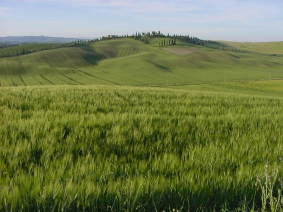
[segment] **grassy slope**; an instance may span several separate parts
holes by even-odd
[[[1,86],[21,85],[80,84],[112,84],[142,86],[148,85],[153,86],[209,84],[237,81],[264,80],[278,78],[283,78],[282,67],[283,67],[282,58],[250,53],[238,53],[219,50],[177,42],[178,45],[173,48],[194,48],[195,52],[191,54],[183,55],[176,55],[158,47],[159,39],[151,39],[149,45],[146,45],[140,41],[125,38],[116,40],[97,42],[86,44],[80,44],[75,47],[62,48],[37,52],[25,55],[5,58],[0,58],[0,80]],[[279,42],[277,47],[271,48],[270,52],[277,53],[283,52],[283,48]],[[256,44],[250,44],[245,48],[254,48],[259,49]],[[273,44],[266,44],[268,47]]]
[[[188,85],[174,86],[170,86],[170,88],[184,90],[190,90],[199,91],[212,92],[233,93],[252,95],[262,96],[279,97],[283,97],[283,81],[281,80],[264,80],[260,81],[248,81],[240,82],[218,83],[208,84]]]
[[[175,55],[157,47],[147,46],[143,45],[144,49],[134,54],[124,57],[119,56],[108,60],[104,60],[99,63],[96,69],[102,72],[101,76],[106,77],[110,74],[113,80],[120,84],[133,85],[157,85],[161,86],[170,85],[197,84],[210,83],[220,83],[238,80],[236,81],[259,80],[272,78],[282,78],[281,70],[282,66],[280,58],[267,56],[238,53],[227,52],[219,50],[215,50],[205,47],[188,45],[180,42],[179,45],[189,48],[193,48],[197,50],[195,53],[186,55]],[[94,47],[96,51],[101,50],[101,43],[95,43]],[[158,39],[149,41],[154,46],[154,45],[160,41]],[[118,41],[112,41],[113,45]],[[112,52],[108,45],[107,49]],[[138,41],[132,41],[134,44]]]
[[[226,41],[222,43],[226,44],[228,46],[233,47],[240,50],[251,52],[255,52],[265,54],[283,54],[283,42],[255,42],[257,43],[249,42],[230,42]]]

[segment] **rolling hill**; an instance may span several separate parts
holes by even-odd
[[[256,43],[235,43],[227,42],[222,44],[227,46],[229,45],[243,51],[234,52],[226,50],[210,48],[204,46],[188,44],[177,40],[177,45],[161,47],[157,46],[159,41],[158,38],[150,40],[149,44],[145,44],[141,41],[130,38],[120,38],[111,40],[95,42],[80,43],[67,47],[60,46],[60,47],[47,50],[42,50],[27,54],[0,58],[0,81],[2,87],[9,86],[42,85],[110,85],[149,86],[175,86],[222,83],[242,81],[278,79],[283,78],[283,74],[282,70],[283,66],[282,58],[279,54],[283,53],[283,46],[279,43],[264,43],[260,44]],[[2,48],[1,51],[9,51],[9,48]],[[28,49],[29,45],[18,47]],[[13,51],[18,51],[13,46]],[[265,48],[271,49],[265,52]],[[244,50],[249,50],[249,52],[244,52]]]
[[[274,55],[278,55],[283,56],[283,42],[242,42],[225,42],[227,41],[223,42],[223,43],[232,48],[235,48],[240,49],[243,51],[255,53],[267,54]]]

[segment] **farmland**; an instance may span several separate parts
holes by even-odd
[[[283,69],[282,57],[255,53],[247,53],[227,51],[190,44],[178,41],[176,46],[160,47],[156,45],[160,42],[158,38],[150,40],[150,44],[146,45],[138,40],[127,38],[120,38],[120,39],[96,42],[82,43],[72,46],[46,50],[12,57],[4,57],[0,58],[0,83],[1,87],[14,86],[37,85],[113,85],[146,86],[189,85],[218,83],[240,81],[253,81],[283,78],[282,67]],[[179,52],[189,52],[189,54],[177,54],[170,52],[177,48]],[[275,54],[280,54],[279,47],[269,51]],[[15,51],[15,47],[11,47]]]
[[[281,80],[263,80],[261,81],[253,81],[235,82],[219,83],[207,84],[185,85],[169,86],[170,88],[184,90],[188,90],[212,92],[229,93],[236,94],[234,93],[241,94],[247,94],[255,96],[279,97],[283,97],[283,81]]]
[[[241,211],[264,210],[277,211],[282,210],[283,204],[282,164],[283,94],[282,49],[280,45],[224,42],[225,50],[177,41],[177,45],[159,47],[160,39],[150,39],[146,45],[138,40],[126,38],[112,40],[74,44],[69,46],[54,46],[49,48],[50,44],[32,44],[24,49],[42,49],[31,53],[13,56],[6,55],[16,51],[16,47],[2,48],[0,51],[6,56],[0,57],[0,143],[0,211],[197,211]],[[230,48],[237,49],[237,52],[228,50]]]
[[[234,209],[246,207],[256,209],[262,207],[261,188],[257,183],[260,178],[264,183],[266,163],[268,173],[272,173],[277,166],[282,176],[282,98],[259,97],[166,89],[111,86],[70,86],[48,87],[35,87],[2,88],[0,102],[1,114],[1,163],[0,184],[1,210],[33,210],[77,210],[120,211],[124,210],[135,211],[169,211],[174,209],[195,210],[202,207],[207,210]],[[283,187],[277,180],[274,191]],[[275,197],[282,195],[274,192]]]

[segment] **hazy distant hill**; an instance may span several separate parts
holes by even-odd
[[[18,44],[23,43],[66,43],[78,40],[79,39],[77,38],[70,38],[56,37],[38,36],[10,36],[6,37],[0,37],[0,43]],[[79,40],[83,40],[81,39],[80,39]]]

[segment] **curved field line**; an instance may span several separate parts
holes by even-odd
[[[36,77],[34,76],[36,75],[32,75],[32,78],[41,85],[43,85],[43,83]]]
[[[50,84],[55,85],[54,83],[45,77],[41,74],[40,75],[41,77],[50,83]]]
[[[13,78],[10,78],[11,86],[18,86],[17,83],[16,83],[11,79]]]
[[[27,85],[22,76],[23,75],[19,75],[20,80],[22,81],[25,86],[27,86]]]
[[[88,73],[81,70],[77,70],[79,71],[94,78],[95,78],[108,82],[118,85],[119,85],[121,84],[108,80],[95,76],[93,76],[93,75]]]
[[[33,81],[34,81],[40,84],[40,85],[44,85],[42,81],[42,80],[39,79],[44,79],[39,75],[32,75],[32,77]],[[46,81],[45,78],[44,81]]]
[[[76,70],[75,73],[77,75],[72,75],[73,77],[74,78],[79,80],[83,82],[85,85],[90,84],[105,84],[105,82],[101,80],[95,79],[92,77],[90,77],[84,73],[80,71]],[[108,82],[107,84],[109,84]]]
[[[71,80],[81,85],[82,85],[84,84],[75,80],[70,77],[69,77],[62,73],[62,75]]]
[[[69,85],[74,85],[72,84],[63,78],[59,77],[59,75],[52,75],[55,77],[59,79],[59,80],[64,82]]]

